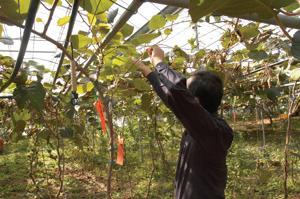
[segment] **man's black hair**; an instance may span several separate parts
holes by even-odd
[[[221,79],[215,74],[211,72],[207,71],[196,71],[192,76],[192,80],[188,88],[194,96],[198,98],[200,103],[205,109],[211,113],[216,113],[221,102],[223,94],[223,84]]]

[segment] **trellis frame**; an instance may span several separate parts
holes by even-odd
[[[106,36],[101,43],[99,47],[96,51],[87,61],[83,67],[84,70],[88,68],[91,64],[97,57],[97,54],[108,45],[111,40],[117,33],[126,23],[138,10],[143,4],[143,3],[148,2],[166,5],[168,6],[164,10],[166,11],[165,14],[169,13],[170,14],[178,11],[178,9],[189,8],[189,0],[133,0],[131,3],[116,23],[111,30]],[[295,16],[289,16],[278,14],[278,17],[281,22],[283,26],[288,27],[286,28],[300,29],[300,18]],[[257,15],[253,15],[235,16],[227,16],[230,17],[237,17],[241,19],[249,20],[253,21],[260,22],[272,25],[278,25],[274,18],[268,19],[260,19]],[[23,37],[21,45],[21,49],[18,56],[17,63],[15,66],[15,70],[20,65],[24,57],[27,46],[28,40]],[[138,30],[130,37],[127,40],[127,41],[132,39],[140,34],[145,33],[151,31],[147,27],[147,23]],[[26,21],[25,29],[31,31],[35,15],[31,12]],[[1,88],[0,93],[10,84],[17,74],[18,73],[13,73],[11,76],[9,81]],[[31,0],[31,3],[38,2],[35,0]],[[72,28],[70,25],[68,32],[70,32]],[[67,43],[68,38],[67,36],[65,44]],[[81,74],[79,72],[78,78]],[[162,15],[165,12],[161,12]],[[37,5],[35,9],[37,10]]]

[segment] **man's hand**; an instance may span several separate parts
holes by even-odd
[[[164,52],[159,46],[156,45],[152,46],[153,47],[147,49],[147,52],[150,58],[150,60],[154,67],[155,66],[159,63],[162,62],[163,62],[164,56]]]
[[[142,72],[145,77],[149,75],[148,74],[152,72],[150,68],[143,63],[142,61],[135,58],[132,58],[133,63],[137,66],[138,69]]]

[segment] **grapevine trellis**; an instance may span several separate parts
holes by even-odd
[[[285,52],[286,42],[292,40],[293,49],[291,54],[297,58],[299,38],[289,36],[300,28],[300,18],[296,16],[298,13],[281,12],[280,8],[270,8],[265,5],[274,16],[270,18],[264,18],[257,14],[231,15],[224,16],[220,10],[212,10],[209,17],[198,16],[190,6],[197,1],[181,0],[134,0],[126,7],[112,0],[108,0],[103,2],[95,0],[93,5],[85,5],[81,0],[67,1],[59,6],[60,0],[52,0],[49,9],[43,0],[31,0],[26,18],[21,16],[19,7],[16,16],[20,17],[18,20],[0,13],[0,23],[11,25],[24,29],[19,52],[16,61],[6,60],[0,65],[14,65],[5,81],[0,82],[0,93],[9,89],[14,82],[17,86],[12,94],[2,94],[0,99],[6,98],[10,100],[9,107],[11,107],[11,99],[15,100],[18,107],[22,108],[33,108],[32,115],[40,118],[40,122],[56,140],[57,161],[60,183],[57,198],[64,190],[64,166],[65,162],[64,137],[60,135],[59,121],[63,119],[59,111],[66,109],[71,119],[75,121],[79,119],[76,103],[62,105],[56,101],[78,100],[76,90],[80,90],[83,104],[86,93],[93,92],[94,101],[103,103],[103,110],[99,111],[100,116],[105,111],[105,119],[108,125],[110,160],[108,168],[107,189],[107,196],[111,199],[112,189],[112,172],[115,159],[116,125],[113,120],[116,103],[120,106],[120,115],[126,105],[115,101],[124,90],[136,89],[138,98],[141,102],[136,99],[135,104],[145,103],[155,104],[155,110],[150,110],[142,104],[142,108],[155,120],[155,138],[164,160],[164,148],[157,133],[157,119],[159,103],[149,100],[150,95],[142,92],[150,90],[142,79],[132,72],[131,63],[128,57],[134,56],[144,58],[144,50],[151,44],[159,44],[169,50],[170,64],[188,76],[190,71],[201,68],[212,70],[220,73],[225,83],[225,98],[221,108],[222,114],[240,111],[246,107],[257,110],[257,120],[261,120],[264,146],[266,142],[265,138],[264,119],[266,115],[272,121],[272,113],[276,110],[275,103],[284,104],[287,122],[284,173],[284,196],[288,197],[288,164],[289,153],[297,157],[297,153],[289,149],[292,123],[292,116],[298,113],[299,101],[299,90],[297,86],[300,75],[298,69],[289,70],[290,79],[284,77],[283,71],[299,64],[298,60],[290,57],[289,52]],[[52,82],[47,82],[48,96],[41,82],[42,77],[37,74],[37,81],[32,81],[29,85],[26,83],[27,77],[23,69],[25,53],[32,34],[54,45],[58,50],[58,62],[47,60],[56,63],[57,67]],[[70,14],[66,19],[62,18],[63,24],[68,26],[63,43],[53,38],[47,34],[55,12],[58,7],[65,7]],[[166,43],[172,39],[171,33],[177,24],[188,23],[195,22],[190,30],[194,31],[196,36],[181,46],[171,46]],[[30,164],[30,176],[38,192],[40,187],[36,181],[35,171],[39,153],[37,128],[32,125],[27,129],[30,134],[37,134],[33,139],[33,148]],[[149,20],[139,12],[144,3],[167,5]],[[49,14],[42,31],[35,30],[34,25],[39,6],[47,8]],[[133,32],[134,27],[129,24],[129,19],[138,13],[149,21]],[[260,44],[274,38],[280,40],[274,46],[274,50],[270,47],[270,60],[266,52]],[[74,35],[74,29],[79,18],[88,27],[88,31]],[[201,45],[202,39],[219,30],[222,37]],[[113,4],[124,11],[120,16],[117,9],[109,11],[108,15],[105,20],[100,15],[108,10]],[[152,154],[152,170],[148,187],[147,197],[148,197],[155,168],[154,155]],[[179,13],[187,12],[189,8],[192,19],[183,18],[178,20]],[[202,25],[212,27],[209,31],[203,34],[200,30]],[[26,124],[13,124],[20,128],[19,133],[25,129]],[[121,68],[105,68],[106,62]],[[191,53],[187,53],[183,50],[186,45],[190,45]],[[46,119],[43,108],[50,112],[50,119]],[[121,73],[116,79],[109,77],[115,72]],[[100,5],[108,7],[97,14]],[[210,49],[211,46],[221,46],[222,49]],[[67,71],[68,67],[73,69],[71,77]],[[250,49],[248,53],[242,52],[245,46]],[[26,102],[21,101],[26,92]],[[130,84],[123,80],[129,77]],[[29,96],[38,96],[38,101]],[[60,96],[69,96],[65,100]],[[259,5],[261,0],[255,0]],[[29,63],[34,65],[38,67],[37,63]],[[278,82],[275,88],[275,78]],[[80,44],[81,39],[86,43]],[[275,70],[278,78],[274,77]],[[240,105],[235,104],[239,99]],[[116,91],[120,87],[120,94]],[[270,30],[269,25],[275,28]],[[56,124],[51,128],[52,122]],[[272,53],[277,49],[278,53]],[[80,85],[76,85],[80,79]],[[244,96],[249,97],[245,101]],[[63,133],[69,133],[64,129]],[[71,97],[69,91],[73,92]],[[9,115],[14,116],[10,111]],[[35,36],[33,42],[36,42]]]

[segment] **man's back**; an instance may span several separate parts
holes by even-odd
[[[232,130],[223,119],[219,118],[205,110],[188,90],[186,85],[186,81],[184,77],[175,71],[171,69],[165,63],[159,63],[156,67],[156,71],[148,75],[148,79],[157,93],[164,102],[174,113],[182,123],[186,130],[182,138],[179,157],[176,174],[176,179],[175,183],[176,187],[175,194],[175,199],[213,199],[224,198],[224,191],[226,184],[227,173],[226,162],[227,151],[231,144],[233,137]]]
[[[175,198],[178,199],[218,199],[224,198],[224,190],[226,186],[227,175],[226,158],[226,152],[230,145],[232,140],[232,135],[231,130],[228,126],[225,121],[215,118],[221,122],[217,122],[223,126],[226,139],[215,137],[215,152],[211,153],[203,148],[203,146],[191,137],[188,132],[184,133],[181,140],[179,156],[176,172],[175,187]],[[219,135],[222,137],[224,135]]]
[[[232,130],[223,119],[219,118],[214,114],[217,110],[223,94],[223,88],[222,81],[215,75],[209,72],[200,72],[196,77],[189,78],[189,84],[185,77],[173,70],[166,64],[162,62],[164,54],[159,47],[155,46],[149,51],[150,59],[156,70],[152,71],[146,66],[140,62],[135,63],[140,68],[151,84],[158,95],[176,116],[185,128],[186,130],[182,138],[176,176],[175,199],[217,199],[224,198],[224,193],[227,177],[226,159],[227,151],[231,144],[233,137]]]

